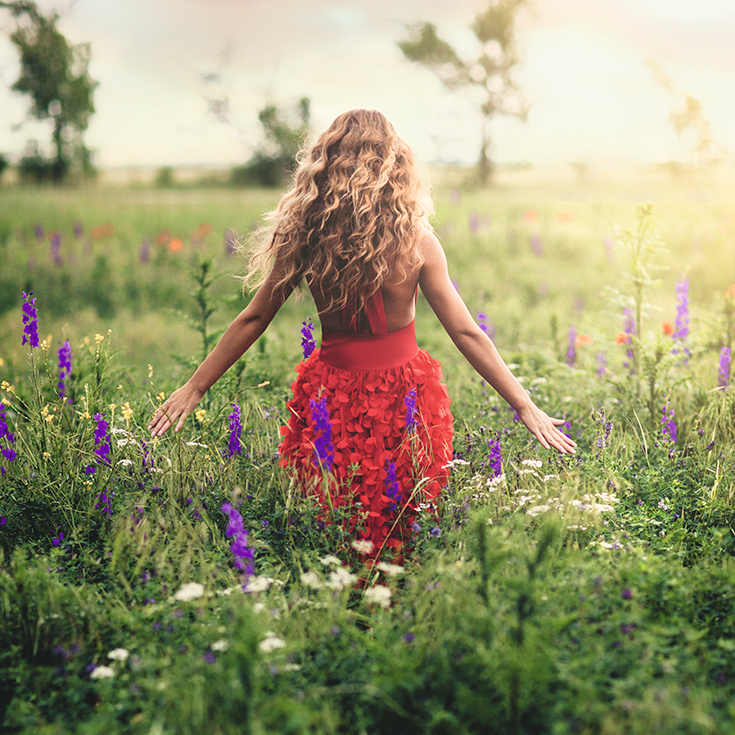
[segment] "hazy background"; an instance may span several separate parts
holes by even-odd
[[[100,83],[95,93],[96,110],[85,138],[97,166],[235,164],[247,161],[261,135],[256,113],[268,102],[288,105],[303,96],[311,97],[313,126],[321,131],[339,112],[355,107],[376,107],[385,113],[424,163],[476,161],[480,122],[464,92],[448,93],[430,71],[406,61],[395,42],[406,37],[408,24],[430,20],[451,44],[471,50],[474,39],[468,25],[485,0],[81,0],[63,2],[39,1],[39,7],[61,11],[60,29],[71,43],[92,42],[91,76]],[[525,161],[542,168],[578,161],[606,168],[638,167],[668,160],[685,160],[692,140],[676,137],[668,118],[681,102],[655,82],[644,61],[655,58],[682,92],[699,98],[716,140],[730,150],[734,144],[735,88],[735,4],[730,0],[538,0],[519,22],[519,38],[525,59],[515,75],[532,107],[527,123],[502,117],[492,122],[493,158],[501,164]],[[14,127],[24,119],[29,101],[8,91],[18,72],[17,53],[5,35],[0,36],[0,151],[17,155],[31,136],[46,145],[50,123],[29,122],[18,130]],[[225,95],[230,98],[230,126],[215,120],[209,112],[206,96]],[[221,82],[205,84],[204,74],[219,73]],[[5,12],[1,17],[6,31],[11,21]]]

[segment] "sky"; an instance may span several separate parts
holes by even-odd
[[[479,143],[479,118],[473,98],[464,91],[448,92],[429,70],[405,60],[397,45],[414,22],[431,21],[465,59],[478,51],[469,23],[488,0],[56,0],[37,0],[40,8],[60,11],[59,27],[71,43],[91,42],[90,75],[100,83],[95,93],[95,112],[85,138],[98,166],[231,165],[246,162],[261,139],[257,113],[266,104],[291,105],[304,95],[312,100],[312,125],[318,134],[341,112],[358,106],[383,111],[423,163],[476,161]],[[523,58],[514,75],[531,107],[527,122],[501,117],[491,122],[492,157],[500,163],[530,162],[534,166],[556,166],[574,161],[602,167],[645,166],[668,160],[687,160],[693,138],[676,136],[668,116],[680,107],[683,93],[697,97],[719,145],[735,150],[735,1],[721,0],[535,0],[519,19],[518,38]],[[28,101],[9,90],[18,73],[17,54],[4,32],[0,38],[0,152],[17,157],[28,138],[49,141],[50,123],[24,122]],[[645,63],[653,59],[672,79],[674,92],[662,88]],[[228,123],[211,115],[208,99],[229,100]],[[11,17],[0,10],[0,31],[12,29]]]

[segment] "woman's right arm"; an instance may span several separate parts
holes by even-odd
[[[525,425],[545,448],[554,447],[562,452],[574,452],[575,443],[557,428],[565,420],[550,417],[536,406],[502,359],[490,338],[479,328],[450,280],[445,254],[438,240],[433,233],[426,232],[421,249],[424,260],[419,279],[422,292],[455,345],[478,373],[514,408]]]
[[[250,347],[265,331],[286,299],[289,294],[276,296],[273,289],[277,279],[273,271],[248,305],[231,323],[213,350],[204,360],[186,384],[173,393],[159,408],[148,426],[154,436],[163,434],[173,425],[177,432],[181,429],[187,416],[192,412],[206,392]]]

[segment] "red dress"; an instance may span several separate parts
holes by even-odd
[[[296,368],[298,376],[292,386],[294,396],[287,404],[290,415],[288,424],[281,427],[280,464],[295,468],[300,485],[323,506],[322,518],[329,523],[332,509],[346,505],[351,509],[349,529],[357,538],[373,541],[372,557],[383,556],[385,546],[398,554],[411,534],[420,503],[432,505],[447,481],[452,453],[453,421],[447,387],[442,383],[441,364],[416,345],[414,322],[389,334],[380,290],[367,301],[365,312],[372,333],[357,334],[358,315],[343,309],[341,333],[322,328],[322,344]]]

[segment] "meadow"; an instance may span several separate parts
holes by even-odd
[[[437,511],[423,508],[406,558],[364,568],[338,513],[326,519],[278,463],[278,444],[295,365],[302,359],[301,324],[316,315],[310,298],[290,298],[267,333],[208,394],[181,433],[152,440],[145,427],[156,406],[187,377],[250,295],[241,288],[244,259],[235,251],[279,197],[274,191],[179,188],[0,189],[0,730],[13,733],[425,733],[574,734],[726,733],[735,731],[735,413],[728,355],[735,335],[735,208],[732,185],[657,181],[540,182],[508,176],[494,190],[447,184],[436,187],[434,225],[446,251],[453,280],[468,306],[540,407],[567,420],[563,428],[579,445],[575,457],[543,450],[460,356],[421,297],[416,321],[419,344],[441,360],[455,418],[453,474]]]

